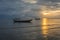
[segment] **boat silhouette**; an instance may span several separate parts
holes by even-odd
[[[40,20],[40,18],[35,18],[35,20]]]
[[[33,20],[31,19],[24,19],[16,18],[12,20],[15,22],[31,22]]]

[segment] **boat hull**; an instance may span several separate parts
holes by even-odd
[[[31,22],[33,20],[14,20],[14,22]]]

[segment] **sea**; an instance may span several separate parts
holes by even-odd
[[[1,18],[0,21],[0,40],[60,40],[60,19],[56,18],[58,19],[52,18],[42,18],[39,20],[32,20],[31,23],[21,23],[23,22],[19,23],[21,22],[16,22],[16,23],[12,20],[14,19],[9,18],[11,19],[8,19],[4,18],[6,19]]]
[[[41,18],[40,20],[35,20],[34,18],[31,22],[31,23],[25,23],[23,22],[23,23],[22,22],[21,23],[20,22],[17,22],[15,23],[13,20],[14,18],[16,18],[16,17],[21,17],[22,18],[22,17],[33,17],[33,18],[36,16],[36,17],[38,17],[38,15],[41,17],[41,15],[39,15],[41,11],[40,11],[40,5],[44,4],[45,6],[46,2],[49,2],[47,1],[45,2],[41,0],[41,1],[38,0],[36,1],[36,0],[32,0],[30,1],[30,0],[0,0],[0,40],[60,40],[60,19],[59,18]],[[34,2],[39,2],[34,4]],[[39,3],[42,3],[42,4]],[[31,1],[33,1],[31,2]],[[41,6],[43,8],[43,7]],[[42,1],[42,2],[41,1]]]

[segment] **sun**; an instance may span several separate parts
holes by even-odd
[[[48,15],[48,13],[43,13],[43,15]]]

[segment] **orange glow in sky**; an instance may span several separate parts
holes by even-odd
[[[42,16],[51,16],[49,17],[53,16],[57,16],[60,15],[60,8],[52,8],[48,6],[42,6],[41,11],[42,9],[41,14],[42,12]]]

